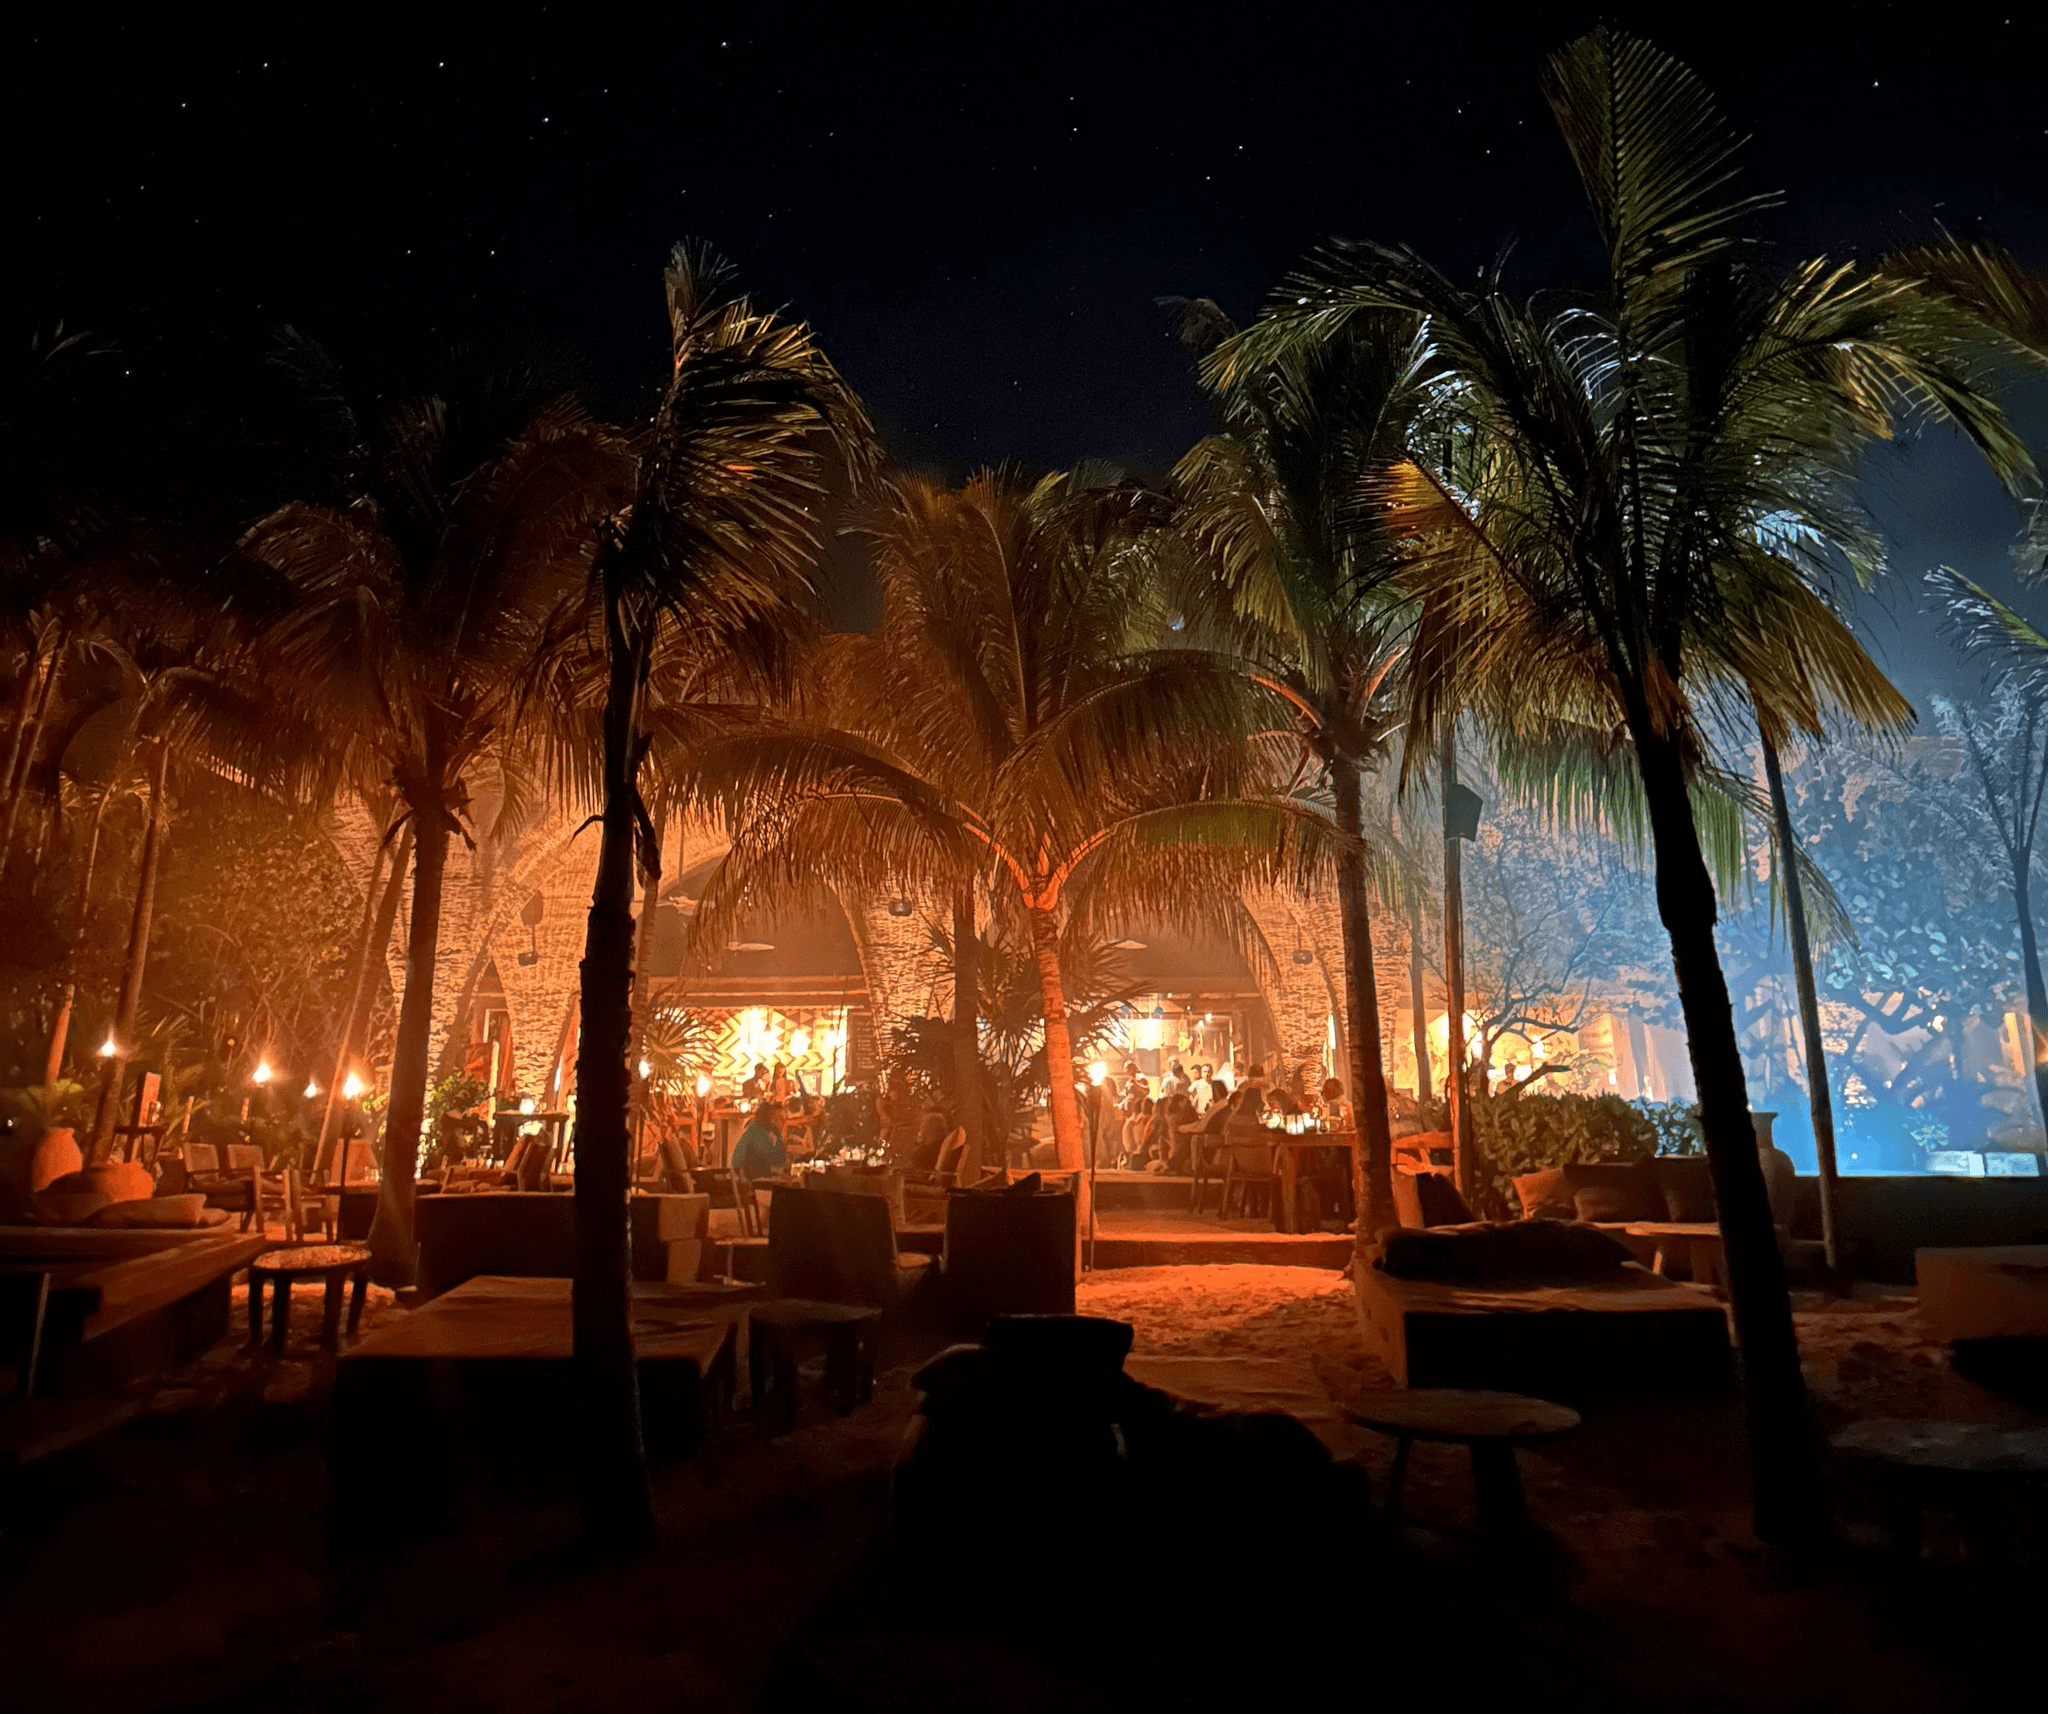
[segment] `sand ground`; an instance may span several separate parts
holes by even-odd
[[[914,1407],[911,1349],[885,1368],[874,1404],[842,1420],[809,1402],[788,1434],[742,1420],[696,1457],[656,1474],[664,1538],[656,1555],[625,1567],[587,1565],[573,1549],[573,1513],[562,1496],[466,1507],[459,1529],[370,1570],[336,1575],[323,1558],[327,1365],[303,1347],[278,1364],[244,1357],[239,1330],[128,1427],[30,1473],[0,1527],[0,1705],[27,1710],[145,1709],[1060,1708],[1195,1705],[1146,1672],[1161,1651],[1214,1651],[1225,1662],[1277,1646],[1299,1657],[1266,1706],[1393,1700],[1438,1709],[1497,1707],[1966,1709],[2037,1696],[2041,1560],[1974,1562],[1937,1526],[1919,1564],[1890,1561],[1854,1526],[1838,1551],[1794,1562],[1763,1550],[1747,1532],[1740,1412],[1733,1406],[1649,1405],[1592,1413],[1580,1433],[1524,1460],[1529,1497],[1548,1547],[1508,1569],[1489,1560],[1469,1532],[1469,1480],[1461,1454],[1417,1448],[1402,1532],[1386,1537],[1366,1518],[1330,1518],[1329,1529],[1357,1539],[1356,1577],[1304,1592],[1288,1636],[1245,1638],[1229,1625],[1231,1578],[1284,1575],[1275,1567],[1191,1568],[1182,1587],[1119,1589],[1116,1552],[1079,1519],[1072,1621],[1051,1639],[999,1588],[957,1592],[928,1611],[905,1611],[880,1568],[889,1466]],[[1386,1381],[1362,1351],[1346,1278],[1319,1269],[1226,1266],[1109,1271],[1082,1284],[1081,1309],[1130,1320],[1140,1352],[1288,1356],[1308,1361],[1334,1396]],[[1997,1405],[1952,1376],[1905,1293],[1801,1304],[1799,1332],[1823,1426],[1870,1414],[1990,1413]],[[420,1424],[418,1455],[458,1493],[465,1452]],[[1363,1459],[1379,1491],[1391,1448],[1373,1446]],[[302,1334],[318,1328],[311,1294],[294,1315]],[[371,1321],[402,1313],[380,1297]]]

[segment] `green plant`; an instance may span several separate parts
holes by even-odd
[[[1707,1150],[1696,1103],[1682,1100],[1660,1102],[1640,1100],[1634,1104],[1652,1126],[1656,1134],[1656,1153],[1661,1156],[1704,1156]]]
[[[77,1124],[82,1116],[78,1107],[84,1088],[76,1082],[60,1080],[55,1082],[0,1090],[0,1119],[9,1137],[32,1141],[49,1130]]]
[[[1651,1118],[1637,1106],[1614,1094],[1586,1095],[1565,1093],[1550,1095],[1485,1095],[1472,1098],[1475,1143],[1482,1177],[1477,1189],[1476,1212],[1502,1216],[1517,1206],[1511,1182],[1515,1177],[1545,1168],[1588,1162],[1645,1160],[1659,1152],[1660,1132]],[[1447,1122],[1441,1102],[1428,1110],[1439,1128]]]

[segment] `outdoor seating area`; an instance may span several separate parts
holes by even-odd
[[[1479,7],[1085,11],[411,6],[36,10],[1,55],[15,140],[0,348],[0,1711],[1284,1713],[2001,1713],[2039,1701],[2048,1485],[2048,135],[2037,118],[2048,9]]]

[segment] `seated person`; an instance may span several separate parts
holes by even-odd
[[[1351,1104],[1345,1099],[1344,1085],[1333,1077],[1325,1080],[1321,1087],[1321,1109],[1325,1128],[1334,1131],[1350,1131],[1355,1128]]]
[[[916,1140],[905,1158],[899,1164],[912,1171],[930,1173],[935,1171],[944,1140],[950,1130],[942,1114],[935,1111],[927,1113],[921,1122]]]
[[[784,1139],[784,1109],[780,1103],[768,1099],[757,1106],[733,1147],[730,1160],[732,1170],[752,1183],[784,1176],[787,1172],[789,1159]]]
[[[1165,1172],[1184,1173],[1190,1171],[1190,1139],[1185,1131],[1199,1122],[1192,1102],[1186,1094],[1176,1094],[1166,1099],[1162,1116],[1156,1127],[1152,1154],[1162,1162]]]
[[[1228,1108],[1223,1129],[1226,1137],[1232,1141],[1263,1141],[1266,1128],[1263,1121],[1266,1104],[1264,1093],[1257,1085],[1247,1083],[1237,1091]]]
[[[1125,1166],[1142,1166],[1150,1146],[1154,1126],[1155,1102],[1148,1098],[1136,1103],[1133,1110],[1124,1119],[1122,1127],[1122,1158]]]

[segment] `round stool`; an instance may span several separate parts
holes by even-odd
[[[253,1350],[262,1342],[263,1296],[265,1283],[272,1284],[271,1347],[274,1354],[282,1354],[286,1344],[292,1283],[299,1278],[321,1277],[325,1286],[321,1348],[330,1351],[339,1350],[343,1286],[351,1285],[347,1332],[352,1340],[358,1330],[367,1294],[371,1253],[365,1245],[333,1244],[276,1249],[262,1253],[249,1264],[249,1345]]]

